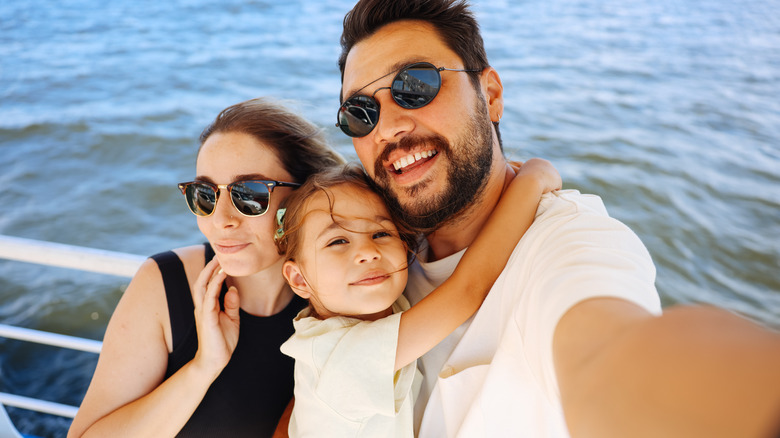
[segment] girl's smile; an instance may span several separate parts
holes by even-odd
[[[399,237],[398,232],[382,200],[374,192],[347,184],[340,184],[324,191],[320,191],[305,201],[306,214],[302,224],[302,249],[299,257],[285,264],[285,274],[296,292],[309,299],[319,315],[323,317],[342,315],[358,317],[374,316],[389,309],[402,293],[407,282],[407,248]]]

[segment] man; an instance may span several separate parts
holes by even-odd
[[[544,197],[537,217],[478,313],[417,363],[426,378],[416,405],[415,432],[422,436],[578,436],[767,436],[777,429],[780,410],[780,336],[726,312],[701,306],[674,309],[662,314],[654,285],[655,269],[646,250],[634,233],[608,215],[599,198],[566,191]],[[496,204],[513,173],[502,154],[498,125],[503,112],[503,90],[499,74],[488,64],[478,27],[465,2],[452,0],[361,0],[345,18],[341,57],[342,87],[339,126],[349,136],[366,171],[399,215],[425,233],[426,243],[411,271],[407,294],[414,305],[448,276]]]

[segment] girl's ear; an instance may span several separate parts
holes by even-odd
[[[295,293],[305,299],[309,299],[311,296],[311,290],[302,274],[299,266],[295,261],[288,260],[283,265],[283,275],[290,286]]]

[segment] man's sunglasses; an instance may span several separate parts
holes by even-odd
[[[389,73],[371,82],[353,94],[343,102],[338,111],[336,125],[347,135],[353,137],[362,137],[370,133],[378,122],[380,107],[374,97],[379,90],[390,89],[393,100],[400,106],[406,109],[418,109],[432,102],[442,86],[440,71],[469,72],[478,72],[482,70],[466,69],[453,69],[438,67],[426,62],[421,62],[408,65],[398,70],[392,82],[390,87],[379,87],[371,96],[357,95],[363,89],[395,72]]]
[[[189,209],[197,216],[210,216],[215,210],[221,189],[226,189],[230,194],[233,206],[243,215],[249,217],[255,217],[263,215],[268,209],[271,193],[275,187],[298,187],[302,184],[269,180],[237,181],[226,185],[213,184],[209,182],[197,181],[181,183],[177,185],[185,197]]]

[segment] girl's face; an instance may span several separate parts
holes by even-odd
[[[325,318],[338,315],[347,315],[369,320],[387,316],[393,303],[402,293],[407,281],[407,251],[383,202],[374,192],[343,183],[328,190],[333,201],[332,216],[328,198],[322,191],[305,201],[307,214],[303,220],[301,253],[296,261],[287,261],[284,266],[284,275],[299,295],[309,299],[319,315]]]
[[[211,216],[197,218],[198,227],[211,244],[222,268],[229,275],[235,277],[251,275],[271,267],[280,261],[273,240],[276,211],[281,201],[290,193],[291,189],[286,187],[276,187],[271,194],[267,213],[253,218],[244,216],[236,210],[226,189],[221,189],[215,210]],[[227,184],[242,180],[274,180],[292,182],[291,177],[281,164],[274,150],[247,134],[233,132],[212,134],[203,145],[198,155],[196,168],[197,180],[211,182],[217,184]]]

